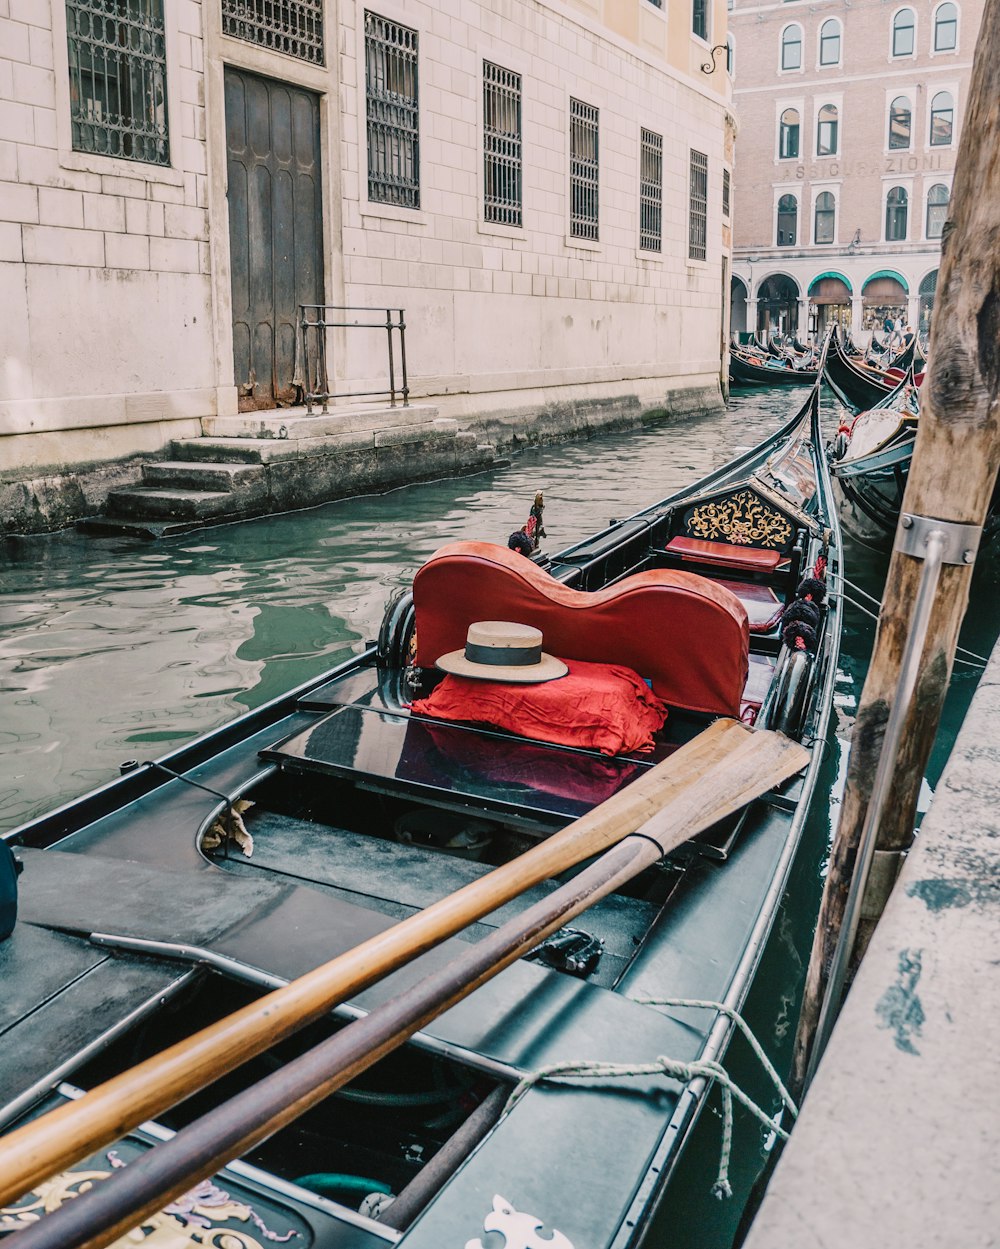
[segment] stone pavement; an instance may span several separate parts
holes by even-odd
[[[796,1127],[775,1172],[743,1249],[980,1249],[1000,1245],[1000,855],[1000,643],[982,679],[916,843],[907,860],[839,1020]]]

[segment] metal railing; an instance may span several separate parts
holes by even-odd
[[[380,309],[352,306],[315,305],[299,305],[295,382],[301,387],[308,414],[312,414],[314,404],[321,404],[321,413],[328,412],[329,401],[334,399],[388,396],[391,406],[396,406],[397,396],[401,398],[403,406],[408,406],[409,391],[406,365],[404,308],[385,309],[383,317]],[[375,390],[335,391],[330,390],[328,362],[332,355],[328,345],[328,330],[355,328],[383,330],[386,334],[388,354],[388,387]],[[402,383],[397,386],[397,367],[393,333],[398,332],[399,373]],[[347,319],[351,313],[382,318],[369,320]]]

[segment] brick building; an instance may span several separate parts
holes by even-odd
[[[134,477],[138,457],[163,455],[171,440],[196,438],[211,419],[292,404],[300,397],[296,336],[299,304],[406,308],[410,394],[467,417],[546,405],[717,399],[729,276],[727,205],[733,131],[728,74],[711,49],[726,38],[723,0],[698,0],[670,8],[655,0],[282,0],[0,0],[0,486],[15,481],[44,528],[41,482],[73,473],[93,509],[91,482]],[[335,389],[363,390],[386,385],[385,335],[342,332],[328,337]]]
[[[734,102],[741,126],[736,148],[732,329],[819,332],[833,319],[862,335],[893,314],[926,332],[932,311],[940,249],[972,61],[983,6],[981,0],[794,0],[766,5],[737,0],[729,20],[734,59]]]

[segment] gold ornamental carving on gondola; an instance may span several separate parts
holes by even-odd
[[[168,1205],[160,1212],[144,1219],[135,1229],[113,1242],[111,1249],[214,1249],[265,1249],[265,1244],[296,1242],[301,1235],[295,1230],[280,1235],[269,1228],[256,1212],[209,1181],[203,1181],[188,1193]],[[23,1230],[108,1178],[112,1171],[95,1169],[66,1172],[37,1185],[33,1191],[14,1205],[0,1208],[0,1240],[8,1233]],[[112,1150],[108,1156],[113,1170],[124,1165]],[[231,1226],[233,1222],[254,1224],[254,1232]]]
[[[770,507],[752,490],[742,490],[722,500],[716,500],[694,508],[687,521],[688,533],[701,539],[716,540],[722,539],[735,545],[754,545],[773,548],[783,546],[792,536],[793,526],[786,516]]]

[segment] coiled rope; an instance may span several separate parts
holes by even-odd
[[[588,1079],[595,1080],[646,1076],[660,1074],[687,1084],[697,1078],[718,1082],[721,1091],[723,1116],[719,1172],[710,1192],[717,1199],[732,1198],[729,1176],[733,1129],[733,1098],[737,1100],[763,1125],[783,1140],[788,1140],[789,1132],[781,1126],[778,1116],[772,1117],[735,1084],[720,1062],[710,1060],[680,1061],[661,1055],[653,1061],[635,1064],[580,1060],[549,1064],[525,1076],[514,1088],[504,1109],[504,1115],[508,1114],[529,1089],[541,1081],[552,1079]],[[691,1008],[709,1009],[726,1016],[739,1028],[776,1088],[784,1105],[795,1118],[798,1113],[797,1106],[751,1030],[738,1012],[717,1001],[682,998],[635,998],[638,1004],[656,1007]]]

